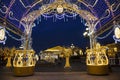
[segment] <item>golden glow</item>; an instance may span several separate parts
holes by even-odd
[[[13,62],[13,66],[16,67],[24,67],[35,66],[36,62],[34,54],[35,52],[32,50],[16,50],[15,55]]]
[[[40,8],[42,9],[36,10],[34,11],[29,13],[29,14],[26,15],[28,16],[23,17],[21,22],[28,22],[36,20],[39,16],[45,13],[49,13],[51,11],[56,9],[56,10],[59,14],[63,12],[64,10],[64,8],[67,12],[71,13],[74,12],[78,14],[84,19],[87,21],[91,20],[94,21],[98,20],[99,19],[90,12],[86,10],[78,9],[78,6],[74,4],[70,4],[66,2],[63,0],[56,0],[56,1],[52,3],[47,5],[44,5]],[[83,0],[82,2],[84,3]]]
[[[108,65],[108,59],[106,55],[106,46],[100,46],[99,42],[98,44],[97,42],[96,47],[93,48],[93,50],[89,49],[85,52],[87,52],[87,57],[86,61],[87,65],[99,65],[97,66],[102,65]]]
[[[70,68],[71,66],[70,65],[70,61],[69,61],[71,54],[72,56],[72,52],[71,48],[64,48],[63,51],[65,59],[66,57],[66,62],[64,68]]]

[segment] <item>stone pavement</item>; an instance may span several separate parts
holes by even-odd
[[[35,72],[34,75],[25,77],[15,77],[12,72],[2,72],[4,73],[0,73],[0,80],[120,80],[120,72],[113,72],[108,75],[101,76],[89,75],[85,72]]]

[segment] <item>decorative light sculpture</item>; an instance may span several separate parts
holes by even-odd
[[[54,11],[56,15],[56,12],[60,14],[62,14],[62,12],[66,12],[70,13],[79,14],[82,18],[86,20],[90,28],[91,28],[89,32],[91,32],[91,36],[93,33],[92,33],[95,26],[94,27],[95,22],[98,18],[96,17],[90,12],[86,10],[82,10],[82,9],[79,10],[77,5],[73,4],[69,4],[69,2],[67,2],[64,0],[55,0],[55,1],[49,4],[44,5],[38,10],[34,10],[36,11],[31,12],[22,18],[20,23],[24,26],[25,30],[26,31],[24,31],[27,37],[26,38],[24,42],[26,46],[27,45],[26,49],[31,49],[29,48],[30,44],[30,41],[29,41],[31,37],[32,29],[32,25],[34,22],[40,15],[49,14],[53,12],[54,15]],[[91,38],[89,39],[93,39],[95,38]],[[60,18],[61,20],[61,17]]]
[[[113,38],[115,41],[115,43],[120,42],[120,25],[115,25],[114,33]]]
[[[120,28],[118,27],[116,27],[114,33],[116,38],[120,39]]]
[[[70,57],[73,53],[72,54],[72,49],[70,48],[63,48],[63,50],[64,56],[66,60],[64,68],[71,68],[70,61]]]
[[[83,9],[79,7],[78,6],[76,3],[72,3],[71,0],[70,1],[68,0],[50,0],[50,3],[42,5],[42,6],[39,10],[35,10],[32,12],[30,12],[31,8],[32,8],[42,1],[43,0],[39,0],[34,3],[30,5],[25,5],[22,0],[19,0],[21,4],[22,4],[24,8],[30,8],[26,11],[25,16],[24,14],[21,20],[20,19],[20,24],[22,24],[24,28],[24,34],[26,35],[23,35],[24,39],[23,37],[23,42],[24,50],[30,50],[32,49],[31,45],[32,41],[31,35],[32,31],[32,26],[35,20],[41,16],[41,15],[45,17],[52,17],[56,16],[54,17],[58,19],[62,19],[65,17],[63,16],[71,17],[75,17],[76,15],[80,15],[82,18],[86,20],[87,25],[89,28],[88,32],[84,34],[87,35],[88,35],[90,40],[90,52],[91,54],[95,54],[98,53],[97,58],[99,55],[99,51],[95,51],[94,48],[96,44],[96,37],[94,36],[95,32],[95,27],[98,26],[96,25],[102,21],[100,20],[106,19],[104,18],[109,18],[110,16],[111,11],[112,13],[116,11],[117,10],[118,10],[120,3],[115,7],[117,8],[114,8],[114,4],[110,5],[106,0],[105,1],[109,8],[109,9],[104,10],[106,11],[104,12],[109,15],[105,16],[101,16],[99,20],[95,15],[94,8],[99,1],[100,0],[91,1],[81,0],[77,0],[78,3],[83,3],[81,4],[87,7],[87,9]],[[1,12],[3,13],[8,14],[8,12],[10,9],[10,7],[8,9],[5,5],[3,8],[7,9],[4,11]],[[66,15],[66,13],[74,14],[72,16]],[[12,5],[15,1],[16,0],[12,0],[11,5],[9,6],[12,6]],[[88,59],[90,58],[91,60],[92,56],[88,54]],[[99,61],[95,64],[91,64],[91,65],[95,65],[100,64]],[[51,16],[48,16],[49,14],[50,13],[55,13]],[[17,21],[17,19],[15,18],[10,18],[12,19]],[[87,65],[89,65],[89,59]],[[91,5],[90,2],[93,2]],[[105,65],[103,64],[101,63],[101,65]],[[7,16],[8,15],[4,16],[7,17]],[[107,66],[107,61],[106,64]],[[102,62],[101,60],[100,62]],[[1,11],[1,8],[0,10]],[[103,52],[104,54],[104,51]],[[26,53],[27,55],[27,52]],[[22,56],[22,53],[21,54]]]
[[[108,65],[108,59],[106,55],[106,51],[107,47],[105,46],[101,46],[99,45],[101,44],[97,43],[95,48],[93,48],[93,54],[91,50],[87,50],[87,60],[86,61],[87,65],[98,65],[96,66],[103,65]],[[92,58],[91,59],[91,57],[92,57]]]
[[[5,35],[5,28],[4,28],[0,26],[0,43],[1,43],[5,44],[5,42],[7,38]]]
[[[14,75],[17,76],[25,76],[32,75],[34,71],[34,69],[36,62],[38,59],[39,58],[34,55],[36,53],[32,50],[16,50],[15,52],[15,56],[13,61],[14,71]]]
[[[105,46],[101,46],[98,42],[92,50],[90,49],[89,49],[85,52],[87,52],[87,57],[86,61],[88,69],[88,73],[90,74],[94,74],[99,75],[108,74],[109,70],[108,72],[108,59],[106,53],[107,47]]]
[[[64,9],[62,5],[58,5],[57,10],[58,14],[64,13],[63,12]]]

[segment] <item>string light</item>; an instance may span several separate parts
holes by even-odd
[[[97,36],[97,39],[103,39],[108,37],[114,30],[113,28],[110,32],[109,30],[109,33],[104,36],[100,37]]]
[[[19,39],[10,34],[8,31],[4,31],[8,34],[8,36],[17,41],[22,41],[24,39],[22,38]]]

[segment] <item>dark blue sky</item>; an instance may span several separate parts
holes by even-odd
[[[69,21],[58,20],[55,22],[54,23],[52,19],[44,20],[42,20],[37,26],[33,28],[33,35],[32,33],[33,41],[33,47],[36,51],[37,50],[53,47],[58,45],[65,46],[70,46],[70,44],[72,44],[73,42],[73,44],[82,48],[83,48],[89,45],[89,39],[84,37],[83,35],[83,31],[84,32],[86,27],[81,23],[81,20],[79,16],[77,16],[77,18],[75,20],[71,19],[67,20]]]

